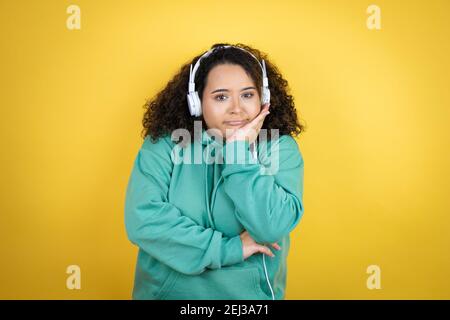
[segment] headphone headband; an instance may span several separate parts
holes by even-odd
[[[189,87],[189,92],[195,91],[195,85],[194,78],[195,80],[195,75],[202,59],[207,57],[211,54],[216,50],[221,48],[225,49],[226,48],[232,47],[238,49],[239,49],[251,55],[258,63],[262,70],[263,74],[263,78],[266,78],[266,71],[265,64],[264,60],[262,60],[263,64],[261,64],[257,58],[250,52],[242,48],[236,46],[226,45],[224,46],[219,46],[209,50],[205,53],[197,60],[193,70],[192,72],[192,64],[191,67],[190,78],[189,83],[194,83],[194,87],[192,91],[191,91],[191,87]]]

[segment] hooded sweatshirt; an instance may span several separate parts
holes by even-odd
[[[135,272],[133,299],[180,300],[188,299],[259,300],[284,299],[287,275],[287,257],[290,245],[289,233],[297,226],[303,214],[303,158],[295,140],[290,135],[282,135],[276,139],[267,139],[254,145],[242,140],[220,143],[203,130],[200,137],[182,147],[174,142],[169,135],[159,138],[154,144],[147,135],[136,156],[128,183],[125,202],[125,225],[129,240],[139,248]],[[240,235],[245,229],[257,243],[267,245],[276,256],[272,258],[259,252],[244,260],[242,243]],[[278,252],[270,244],[277,242],[282,247]]]

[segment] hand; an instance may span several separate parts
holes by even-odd
[[[259,133],[264,121],[265,117],[270,113],[269,110],[270,103],[264,105],[259,114],[251,121],[245,125],[240,128],[236,129],[226,129],[226,142],[231,142],[237,140],[244,140],[242,141],[248,140],[250,144],[255,141]]]
[[[256,253],[262,253],[267,255],[273,257],[275,256],[270,249],[266,246],[256,243],[246,230],[240,234],[240,236],[243,246],[243,252],[244,260]],[[274,244],[270,244],[277,250],[281,250],[281,247],[276,243],[272,243]]]

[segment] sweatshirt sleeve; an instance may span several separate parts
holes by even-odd
[[[173,167],[171,156],[173,142],[167,136],[154,143],[147,136],[135,159],[126,192],[125,207],[125,224],[128,237],[131,242],[161,262],[182,273],[192,275],[201,274],[206,268],[216,269],[243,261],[242,243],[239,235],[231,238],[226,237],[219,231],[198,225],[195,221],[186,216],[176,207],[168,202],[167,196]]]
[[[227,143],[223,146],[224,166],[222,173],[224,180],[224,189],[235,205],[235,213],[236,217],[257,243],[274,243],[289,233],[299,222],[303,214],[303,204],[302,200],[303,190],[303,173],[304,165],[302,155],[295,140],[290,135],[283,135],[278,139],[268,143],[265,152],[259,154],[265,159],[270,159],[272,169],[268,169],[266,165],[252,159],[248,141],[235,141]]]

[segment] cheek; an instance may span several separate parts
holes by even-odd
[[[217,107],[212,105],[206,105],[204,106],[203,111],[203,116],[205,120],[206,123],[210,126],[219,124],[223,121],[224,117],[224,115],[222,111]]]
[[[259,104],[257,105],[253,108],[252,109],[250,113],[251,117],[251,119],[254,119],[260,112],[261,108]]]

